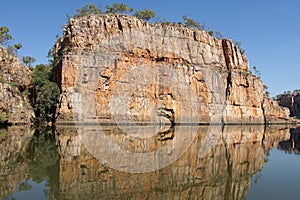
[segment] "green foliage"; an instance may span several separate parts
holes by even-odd
[[[45,83],[49,82],[49,81],[51,77],[52,66],[48,65],[40,64],[38,66],[37,64],[33,72],[33,84],[40,87],[44,85]]]
[[[296,89],[292,92],[295,94],[300,93],[300,89]]]
[[[204,21],[202,25],[191,18],[187,17],[187,15],[183,16],[183,23],[181,22],[175,23],[177,22],[171,22],[165,18],[164,17],[162,21],[158,16],[157,17],[154,11],[149,9],[140,10],[136,10],[136,11],[132,8],[127,7],[127,5],[123,3],[114,3],[111,5],[106,5],[105,8],[105,12],[103,12],[100,8],[95,5],[91,4],[88,4],[79,9],[75,10],[78,12],[74,15],[75,18],[87,15],[100,15],[104,13],[108,14],[110,13],[115,14],[119,13],[120,14],[133,14],[133,16],[146,21],[152,20],[163,25],[185,25],[186,27],[200,29],[198,30],[203,30],[207,31],[210,35],[220,39],[224,37],[221,32],[211,30],[209,26],[208,27]],[[67,15],[69,21],[70,17],[70,16]],[[244,52],[243,50],[240,51]]]
[[[239,48],[242,54],[243,53],[246,51],[242,49],[241,46],[241,42],[235,41],[233,41],[233,43],[237,48],[238,46],[238,50]]]
[[[36,102],[34,108],[34,109],[39,115],[39,116],[47,121],[51,121],[53,117],[53,109],[55,109],[59,94],[60,94],[60,92],[59,88],[56,83],[52,82],[47,82],[43,84],[43,85],[40,89],[40,90],[37,94]]]
[[[213,31],[214,33],[214,37],[221,39],[225,37],[224,36],[220,31]]]
[[[268,86],[267,85],[263,85],[264,93],[265,97],[269,97],[268,98],[270,97],[270,93],[271,92],[267,91],[268,90]]]
[[[134,15],[136,17],[143,20],[148,21],[156,16],[155,12],[149,9],[143,9],[145,10],[140,10],[135,12]]]
[[[14,48],[17,50],[20,50],[22,48],[22,44],[20,43],[16,43],[18,44],[14,44]]]
[[[56,65],[61,61],[62,57],[61,53],[55,53],[53,48],[48,51],[48,55],[47,55],[49,63],[52,63],[50,64],[54,66]],[[64,40],[58,35],[56,35],[56,42],[54,43],[60,43]]]
[[[32,67],[32,64],[37,60],[33,57],[29,56],[24,56],[23,55],[22,60],[25,65],[25,66],[30,67]]]
[[[214,32],[212,31],[208,31],[208,33],[210,36],[214,36]]]
[[[82,7],[83,8],[76,9],[76,13],[77,12],[74,16],[75,18],[84,16],[89,15],[100,15],[104,12],[95,5],[93,4],[88,4]]]
[[[265,91],[265,93],[264,93],[266,97],[268,97],[269,99],[270,95],[270,92],[269,91]]]
[[[8,41],[12,39],[12,37],[9,33],[9,28],[5,27],[6,26],[1,26],[0,29],[0,43],[4,45],[7,44]]]
[[[57,84],[53,82],[51,82],[51,73],[53,68],[52,65],[48,65],[40,64],[34,68],[33,73],[33,81],[32,79],[33,85],[32,104],[34,108],[35,113],[38,119],[44,121],[49,121],[53,120],[54,113],[56,109],[56,105],[58,97],[60,93],[60,92],[59,88]]]
[[[6,83],[13,87],[18,88],[20,87],[20,84],[17,82],[15,82],[11,81],[13,82],[8,82]]]
[[[258,70],[256,66],[253,66],[254,73],[259,79],[261,75],[261,74],[259,70]]]
[[[15,50],[14,46],[10,45],[7,45],[6,49],[9,54],[14,55],[15,55]]]
[[[5,129],[1,128],[0,131],[0,142],[3,140],[5,140],[8,134],[8,131]]]
[[[54,170],[58,164],[59,160],[59,156],[58,149],[55,142],[55,137],[51,127],[38,127],[36,130],[34,135],[28,146],[28,151],[27,149],[26,157],[30,171],[30,174],[33,180],[38,183],[50,178],[52,170]]]
[[[17,44],[11,45],[7,45],[6,50],[7,48],[8,53],[12,54],[10,55],[15,55],[16,56],[17,55],[17,51],[21,49],[22,48],[22,44],[18,43]]]
[[[17,56],[18,49],[19,51],[22,47],[22,44],[20,43],[16,43],[18,44],[14,44],[14,51],[15,49],[14,54]]]
[[[7,52],[12,55],[17,55],[17,51],[21,49],[22,48],[22,44],[18,43],[17,43],[13,45],[8,44],[9,42],[9,40],[13,39],[11,35],[9,33],[9,28],[5,27],[6,26],[1,26],[0,29],[0,44],[5,45],[6,47]]]
[[[188,17],[186,16],[188,15],[184,15],[183,18],[184,24],[186,27],[200,29],[198,30],[202,30],[202,27],[200,23],[195,21],[192,19]]]
[[[284,91],[283,94],[279,94],[274,98],[277,100],[278,100],[284,97],[292,95],[298,95],[300,93],[300,89],[296,89],[292,92],[288,90],[289,91]]]
[[[0,124],[5,123],[7,122],[8,118],[7,113],[4,111],[0,111]]]
[[[117,14],[115,13],[127,14],[131,13],[135,10],[133,8],[129,8],[123,3],[114,3],[112,6],[108,5],[105,6],[106,10],[106,13],[110,13]]]
[[[28,191],[32,189],[32,185],[29,184],[27,180],[25,180],[19,184],[18,191]]]

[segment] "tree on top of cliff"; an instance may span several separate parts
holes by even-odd
[[[105,6],[106,10],[106,13],[111,13],[115,14],[119,13],[128,14],[133,12],[134,10],[133,8],[129,8],[123,3],[114,3],[112,6],[108,5]]]
[[[21,49],[22,48],[22,44],[21,43],[17,43],[13,45],[9,44],[9,41],[13,39],[13,37],[11,36],[9,32],[9,28],[5,27],[6,26],[1,26],[0,29],[0,44],[4,45],[5,47],[6,45],[6,49],[9,54],[17,56],[17,51]]]
[[[24,56],[23,55],[22,60],[26,67],[31,68],[32,68],[32,64],[37,60],[33,57],[29,56]]]
[[[6,50],[7,48],[8,54],[9,52],[12,56],[13,55],[17,56],[17,51],[21,49],[22,48],[22,44],[18,43],[17,44],[11,45],[7,45]]]
[[[9,33],[9,28],[5,27],[6,26],[1,26],[0,29],[0,43],[4,45],[7,44],[8,41],[12,39],[12,37]]]
[[[82,7],[83,8],[76,9],[76,13],[77,12],[74,16],[75,18],[84,16],[89,15],[100,15],[104,12],[102,10],[95,5],[93,4],[88,4]]]
[[[140,10],[135,12],[134,16],[138,18],[143,20],[148,21],[156,16],[155,12],[149,9],[143,9],[145,10]]]
[[[185,26],[191,28],[196,28],[200,30],[201,30],[203,29],[201,24],[200,23],[195,21],[192,19],[188,17],[186,16],[188,15],[184,15],[183,17],[184,23]]]
[[[143,20],[148,21],[156,16],[155,12],[154,11],[149,9],[139,10],[136,11],[132,8],[128,7],[123,3],[115,3],[111,6],[112,5],[107,5],[105,6],[106,10],[105,13],[108,14],[112,13],[113,14],[129,14],[135,12],[133,15],[138,18]],[[74,18],[76,18],[89,15],[100,15],[104,14],[104,13],[101,8],[100,8],[93,4],[88,4],[82,7],[83,8],[76,9],[76,13],[74,16]]]

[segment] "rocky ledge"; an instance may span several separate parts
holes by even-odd
[[[7,50],[1,46],[0,47],[0,101],[0,112],[3,117],[4,121],[11,124],[25,124],[30,123],[34,116],[33,110],[29,102],[28,96],[24,94],[30,86],[32,77],[31,71],[23,65],[17,57],[7,52]]]
[[[153,24],[148,23],[131,16],[121,15],[105,15],[103,16],[86,16],[70,20],[64,28],[64,38],[58,41],[53,48],[54,54],[58,61],[53,73],[53,78],[60,86],[62,92],[57,113],[58,122],[78,120],[86,122],[93,122],[97,121],[106,122],[160,122],[183,123],[187,122],[200,123],[223,122],[227,124],[266,123],[280,123],[289,121],[289,109],[282,108],[275,102],[264,96],[262,81],[250,72],[248,61],[244,53],[228,39],[218,39],[210,35],[205,31],[192,29],[179,25]]]

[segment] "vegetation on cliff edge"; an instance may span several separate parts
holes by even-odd
[[[87,4],[82,7],[83,8],[76,9],[76,13],[73,18],[78,18],[83,16],[92,15],[116,14],[120,14],[131,15],[145,21],[152,21],[153,23],[157,23],[165,25],[176,25],[183,26],[200,30],[204,30],[210,34],[210,35],[220,39],[225,37],[224,36],[221,32],[213,30],[204,22],[201,23],[194,20],[194,19],[190,18],[186,15],[182,16],[183,21],[181,22],[172,22],[168,20],[164,17],[162,18],[156,15],[154,11],[150,9],[136,10],[133,8],[127,6],[126,4],[122,3],[113,3],[112,5],[108,5],[104,6],[106,8],[102,10],[102,6],[98,6],[93,4]],[[238,47],[240,49],[243,54],[245,52],[244,51],[241,47],[241,42],[233,41],[234,45]],[[67,14],[68,18],[70,18],[69,14],[68,16]]]

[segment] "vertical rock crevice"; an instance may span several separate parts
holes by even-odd
[[[226,70],[227,74],[226,81],[225,95],[223,111],[222,116],[222,124],[225,124],[225,119],[224,113],[226,109],[227,103],[228,102],[231,91],[232,85],[232,77],[231,64],[229,52],[230,50],[228,45],[228,41],[224,39],[222,41],[222,47],[225,60],[226,66]]]
[[[123,27],[121,22],[119,18],[117,18],[118,25],[118,29],[122,32],[123,32]]]
[[[263,114],[264,124],[266,125],[267,124],[267,120],[266,115],[264,104],[265,102],[265,98],[263,98],[261,105],[262,110]]]

